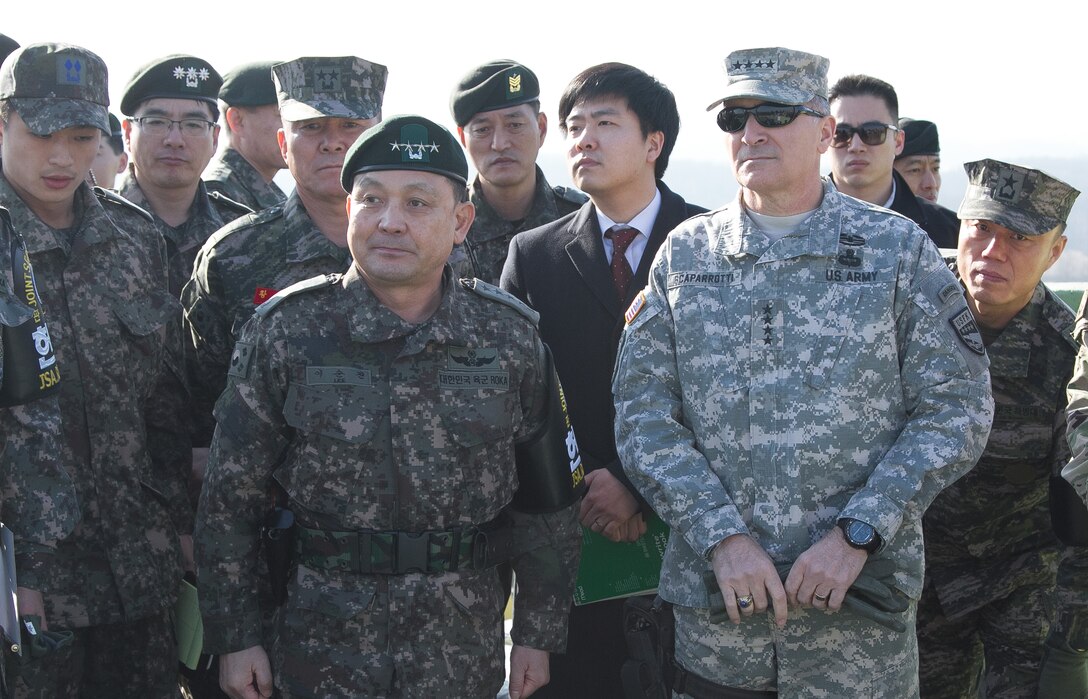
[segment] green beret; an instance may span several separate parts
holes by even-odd
[[[276,88],[272,76],[272,67],[277,61],[262,61],[240,65],[224,73],[222,85],[218,93],[218,99],[230,106],[241,107],[256,107],[277,104]]]
[[[109,104],[107,68],[101,58],[87,49],[69,44],[44,43],[30,45],[17,49],[5,59],[0,70],[0,100],[8,100],[32,132],[38,135],[47,135],[72,126],[91,126],[109,134],[110,127],[107,108]]]
[[[525,66],[509,60],[496,60],[477,67],[465,75],[451,94],[450,104],[451,112],[456,124],[461,127],[468,123],[475,114],[528,103],[539,99],[539,82],[535,74]]]
[[[143,101],[156,98],[169,98],[192,99],[210,103],[217,112],[218,93],[223,81],[219,73],[205,60],[188,55],[175,54],[156,59],[137,70],[126,85],[120,104],[120,111],[127,116],[134,116],[136,110]]]
[[[903,150],[896,158],[897,160],[906,157],[916,155],[939,155],[940,151],[938,132],[936,125],[931,121],[900,118],[898,122],[899,129],[904,133],[905,139]]]
[[[1023,235],[1041,235],[1066,222],[1074,202],[1080,192],[1069,185],[1038,170],[990,159],[985,159],[964,164],[968,177],[968,187],[957,214],[961,220],[972,219],[991,221]]]
[[[364,132],[347,151],[341,175],[341,183],[346,192],[351,192],[354,179],[357,174],[370,171],[409,170],[429,172],[445,176],[462,185],[467,185],[468,167],[463,150],[459,143],[447,129],[423,117],[414,115],[398,115],[385,120]]]

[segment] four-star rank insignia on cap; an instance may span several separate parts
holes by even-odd
[[[173,77],[177,80],[184,81],[186,87],[197,89],[202,81],[207,81],[210,77],[210,72],[205,68],[197,68],[193,66],[184,67],[178,64],[173,70]]]
[[[402,151],[401,162],[430,162],[429,153],[437,153],[440,147],[429,135],[425,126],[417,124],[408,124],[400,129],[400,140],[389,143],[392,151]]]

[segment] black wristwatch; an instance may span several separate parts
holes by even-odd
[[[847,544],[854,548],[864,550],[870,554],[876,553],[881,547],[883,542],[880,536],[870,524],[853,518],[841,518],[837,523],[844,535]]]

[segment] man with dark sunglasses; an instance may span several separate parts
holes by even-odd
[[[832,179],[839,191],[867,202],[893,210],[918,223],[939,248],[956,248],[959,224],[954,212],[914,195],[906,181],[894,168],[895,158],[904,148],[904,133],[898,127],[898,98],[893,86],[882,80],[866,75],[848,75],[837,81],[830,90],[830,107],[836,123],[830,151]]]
[[[967,471],[983,449],[992,414],[985,352],[959,285],[920,227],[879,207],[843,195],[820,177],[820,157],[832,144],[836,121],[827,114],[827,58],[782,48],[738,50],[726,59],[727,86],[718,106],[740,192],[735,203],[689,219],[673,230],[657,252],[647,286],[628,307],[613,384],[619,456],[632,482],[671,528],[658,591],[675,615],[676,693],[682,696],[901,698],[918,696],[915,611],[923,576],[921,514],[939,491]],[[845,596],[864,571],[866,581],[882,578],[890,602],[880,615],[859,612]],[[728,620],[709,609],[724,604]]]

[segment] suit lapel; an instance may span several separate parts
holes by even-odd
[[[621,310],[612,282],[611,274],[601,239],[601,233],[594,206],[587,202],[574,217],[568,227],[568,232],[572,237],[566,245],[566,251],[577,273],[583,280],[594,295],[614,317],[619,317]]]

